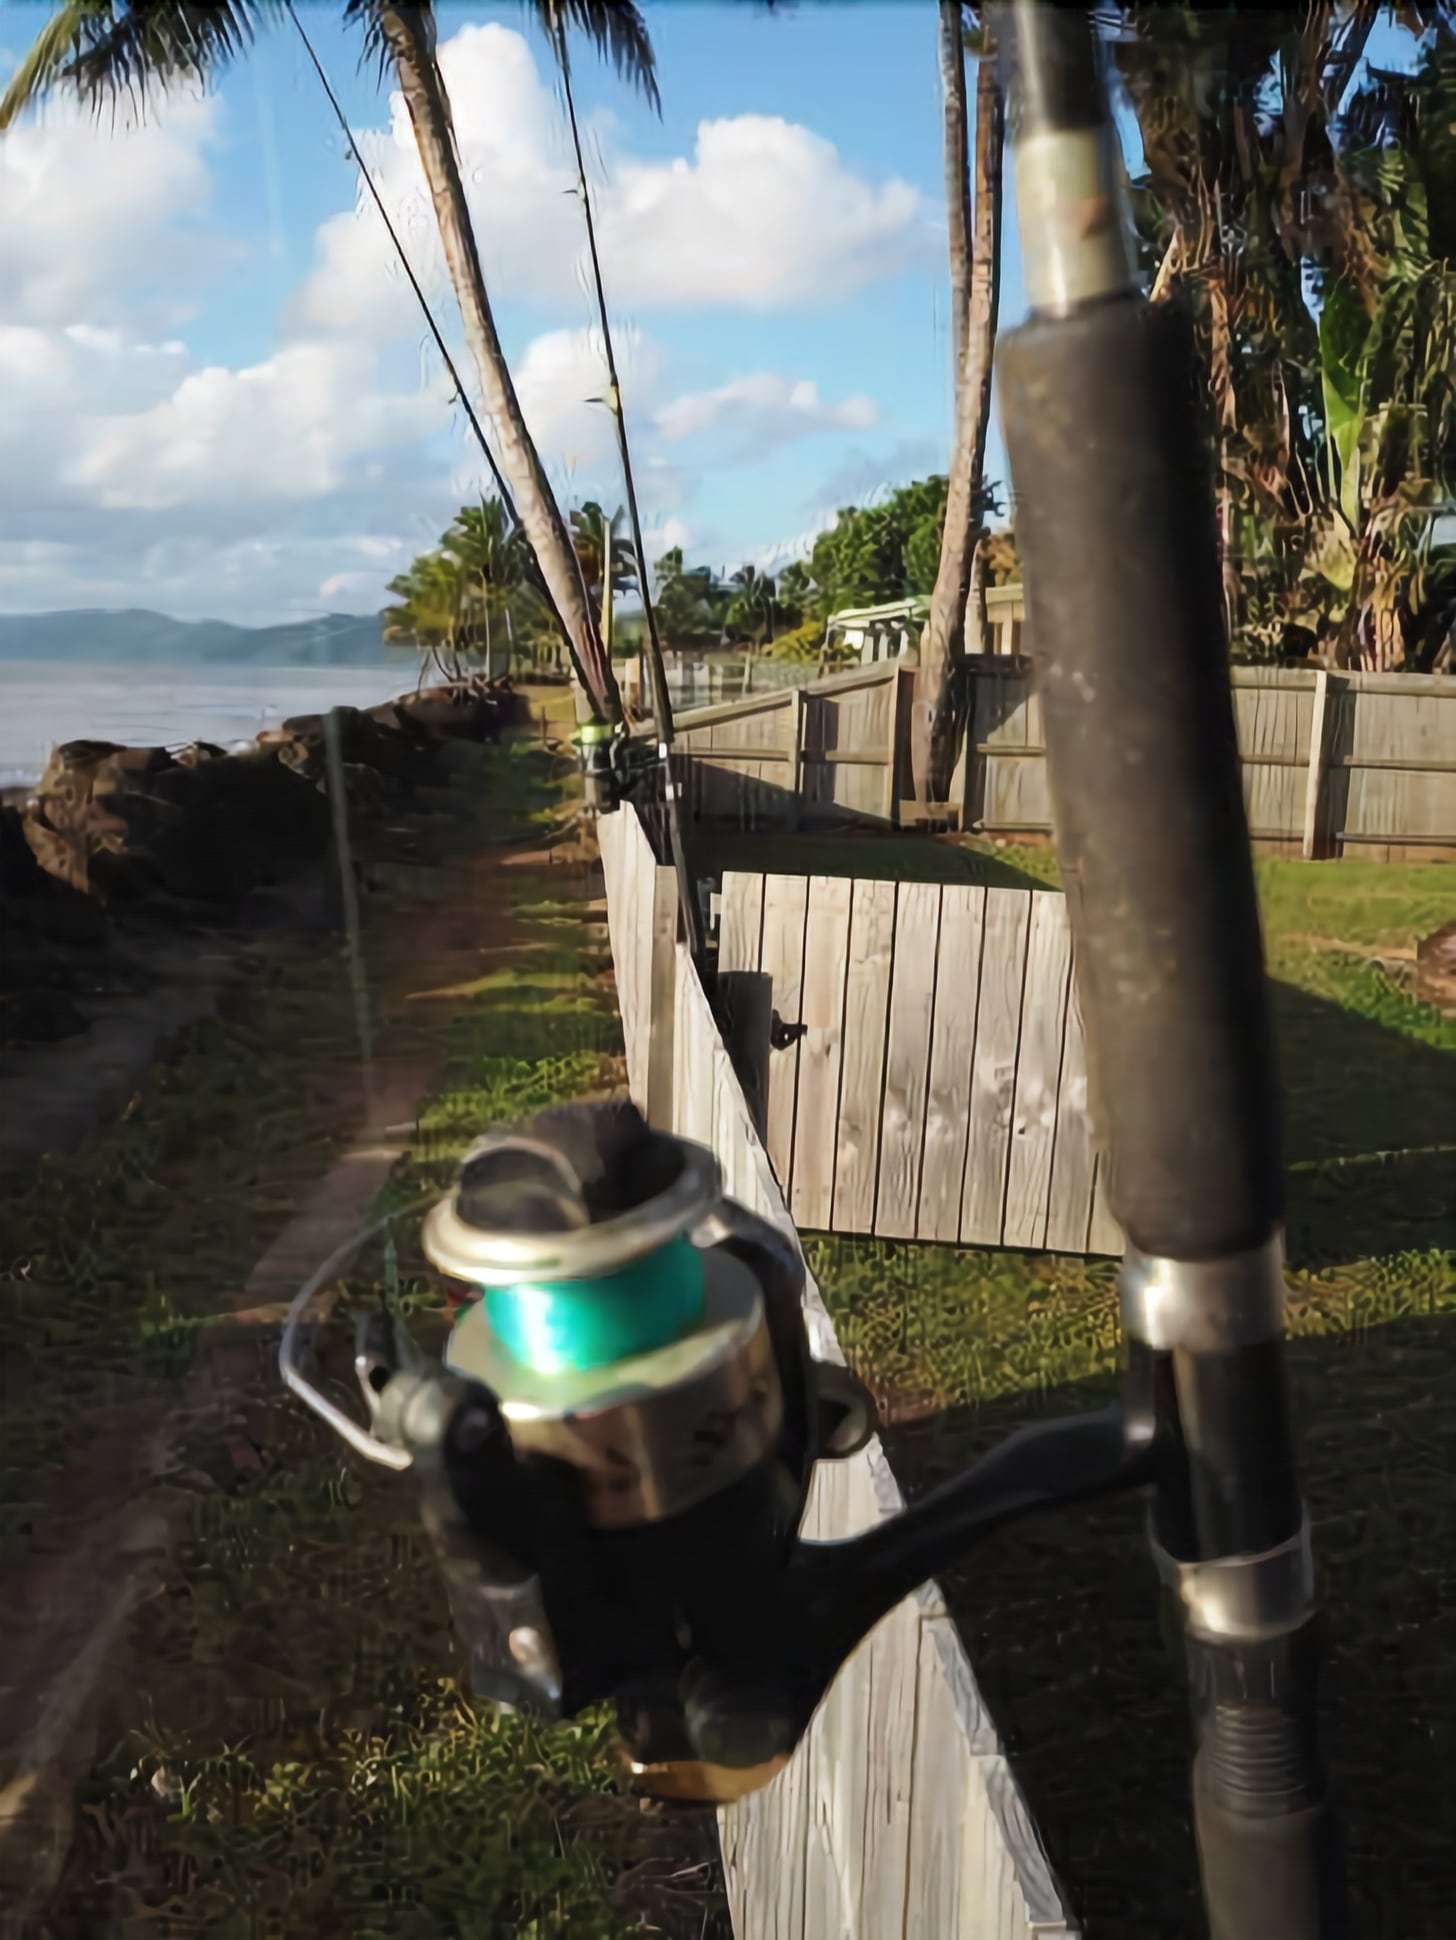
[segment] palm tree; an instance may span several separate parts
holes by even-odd
[[[968,213],[969,183],[949,202],[953,292],[966,291],[964,323],[955,332],[960,353],[954,415],[954,441],[938,567],[922,653],[922,698],[916,711],[916,793],[941,801],[948,794],[959,726],[956,673],[970,634],[979,641],[982,606],[980,555],[988,497],[984,472],[992,397],[992,377],[999,297],[1004,110],[994,50],[984,23],[979,36],[975,129],[975,188],[973,216]],[[942,0],[940,11],[948,186],[965,152],[966,100],[964,57],[966,32],[960,0]]]
[[[367,49],[392,71],[407,106],[465,331],[523,529],[552,604],[560,618],[591,710],[598,718],[620,719],[621,699],[564,520],[526,425],[491,311],[457,158],[449,100],[437,61],[434,15],[429,4],[393,5],[384,0],[346,0],[345,16],[364,27]],[[256,13],[273,0],[220,0],[204,8],[183,0],[65,0],[22,61],[0,99],[0,130],[26,105],[63,83],[95,109],[127,92],[143,105],[148,87],[189,79],[203,82],[253,40]],[[566,27],[581,29],[654,103],[658,100],[652,51],[639,14],[613,0],[534,0],[534,10],[554,42],[564,48]]]
[[[1449,492],[1454,409],[1448,350],[1456,291],[1456,175],[1451,162],[1456,63],[1447,5],[1413,7],[1412,24],[1435,31],[1415,74],[1373,77],[1347,98],[1380,9],[1372,0],[1340,0],[1304,11],[1170,8],[1138,2],[1114,44],[1123,80],[1137,112],[1146,168],[1140,197],[1144,245],[1158,294],[1179,290],[1189,302],[1206,368],[1230,626],[1240,647],[1263,656],[1309,651],[1326,660],[1377,667],[1424,664],[1450,618],[1447,562],[1430,558],[1433,507]]]
[[[398,575],[387,585],[396,602],[382,613],[384,640],[390,644],[407,644],[422,652],[422,666],[431,657],[447,679],[458,673],[462,636],[468,624],[468,593],[466,577],[458,561],[442,550],[418,556],[404,574]],[[452,664],[447,667],[444,656],[448,652]]]
[[[724,617],[726,628],[737,633],[746,633],[755,652],[772,636],[775,610],[776,586],[773,578],[760,572],[750,563],[739,568],[731,575],[731,584],[737,589],[728,604]]]

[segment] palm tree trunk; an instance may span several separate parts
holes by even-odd
[[[496,428],[501,468],[511,482],[522,527],[565,630],[569,650],[591,708],[600,719],[620,720],[621,700],[564,521],[525,422],[491,312],[456,155],[450,112],[423,9],[385,4],[378,12],[379,27],[405,100],[434,209],[442,245],[487,410]]]
[[[959,0],[941,0],[939,11],[939,48],[944,124],[943,163],[949,237],[951,298],[952,386],[957,402],[966,349],[971,253],[970,166],[962,10]]]
[[[985,457],[992,400],[993,364],[999,302],[1004,109],[994,53],[988,39],[980,58],[976,98],[974,252],[970,266],[967,328],[956,413],[956,440],[950,473],[940,559],[922,653],[921,712],[927,717],[928,759],[924,766],[926,792],[932,800],[945,801],[954,767],[959,723],[956,674],[969,640],[979,646],[982,625],[981,548]]]

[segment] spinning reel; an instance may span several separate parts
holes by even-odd
[[[331,1260],[294,1301],[279,1356],[287,1385],[367,1458],[414,1474],[478,1695],[554,1718],[612,1699],[635,1790],[659,1798],[723,1803],[766,1784],[787,1761],[846,1656],[895,1603],[949,1563],[977,1534],[1025,1511],[1147,1480],[1151,1415],[1123,1408],[1021,1432],[963,1476],[855,1540],[809,1544],[798,1537],[815,1463],[856,1454],[875,1432],[872,1399],[846,1368],[812,1359],[803,1314],[804,1269],[789,1239],[723,1195],[717,1163],[706,1149],[650,1130],[632,1106],[610,1102],[546,1111],[521,1133],[490,1133],[468,1151],[453,1189],[426,1216],[421,1245],[432,1266],[467,1293],[441,1361],[425,1356],[393,1315],[376,1311],[357,1323],[355,1373],[369,1417],[368,1431],[326,1399],[303,1369],[311,1303],[341,1264]]]

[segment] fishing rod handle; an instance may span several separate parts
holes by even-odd
[[[999,376],[1002,420],[1017,493],[1017,534],[1063,883],[1068,897],[1094,1116],[1110,1159],[1109,1202],[1133,1245],[1145,1256],[1187,1262],[1257,1250],[1281,1223],[1283,1202],[1279,1097],[1224,627],[1210,461],[1198,417],[1198,373],[1189,318],[1174,304],[1152,307],[1132,292],[1055,316],[1036,316],[1002,341]]]
[[[1340,1820],[1318,1743],[1316,1686],[1322,1653],[1319,1618],[1312,1613],[1299,1628],[1278,1639],[1250,1644],[1189,1634],[1187,1641],[1197,1740],[1192,1772],[1193,1816],[1210,1940],[1350,1940]]]

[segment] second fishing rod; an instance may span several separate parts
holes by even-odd
[[[1121,1291],[1128,1353],[1148,1370],[1161,1456],[1148,1529],[1154,1562],[1181,1614],[1195,1733],[1193,1812],[1211,1940],[1340,1940],[1348,1932],[1340,1841],[1316,1726],[1320,1625],[1284,1382],[1281,1103],[1237,746],[1216,539],[1211,462],[1190,313],[1177,301],[1151,306],[1135,276],[1120,157],[1093,19],[1088,9],[1018,0],[1000,15],[1011,100],[1016,197],[1031,319],[1002,342],[998,375],[1061,869],[1069,903],[1094,1110],[1111,1168],[1109,1200],[1129,1240]]]

